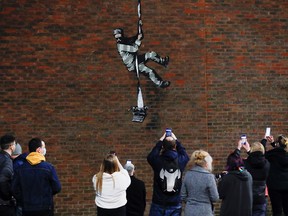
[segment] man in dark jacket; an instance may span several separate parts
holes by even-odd
[[[131,180],[131,185],[127,188],[126,193],[127,198],[126,211],[126,216],[143,216],[144,214],[145,209],[146,205],[146,192],[145,183],[141,180],[135,177],[134,174],[135,170],[135,166],[130,162],[132,161],[127,161],[127,162],[124,166],[124,167],[128,172],[130,176]]]
[[[157,143],[156,145],[148,155],[147,160],[153,169],[154,173],[153,188],[153,193],[152,202],[150,210],[150,216],[181,216],[181,199],[180,194],[182,179],[182,175],[186,165],[189,160],[189,157],[186,152],[184,147],[182,145],[177,139],[174,133],[168,136],[167,137],[165,132],[164,134]],[[163,164],[174,162],[174,160],[179,167],[175,172],[171,173],[163,170]],[[166,191],[163,191],[162,183],[164,179],[165,182],[167,179]],[[173,183],[178,182],[177,186],[175,188]]]
[[[12,179],[13,175],[13,165],[11,157],[12,152],[15,150],[16,143],[15,141],[15,137],[12,135],[7,134],[3,136],[2,136],[0,140],[1,149],[0,156],[0,215],[10,216],[14,216],[15,214],[15,203],[13,200],[11,188]]]
[[[15,170],[15,174],[13,179],[12,188],[13,193],[17,201],[21,203],[23,211],[23,216],[53,216],[54,214],[53,195],[60,192],[61,186],[54,168],[50,163],[46,162],[44,156],[46,152],[45,143],[41,139],[37,138],[33,138],[29,143],[29,150],[30,154],[26,157],[26,161],[20,166]]]

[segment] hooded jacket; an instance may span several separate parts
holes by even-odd
[[[225,175],[223,176],[218,184],[218,188],[219,196],[222,200],[220,212],[220,216],[252,216],[252,203],[253,199],[252,194],[252,176],[248,171],[244,169],[245,170],[240,170],[230,171]]]
[[[263,204],[266,203],[265,192],[266,185],[266,181],[268,177],[270,167],[270,163],[266,160],[264,155],[263,153],[259,151],[255,151],[255,152],[250,153],[247,159],[245,160],[244,161],[245,167],[249,172],[252,176],[253,180],[253,205]]]
[[[181,177],[182,175],[186,165],[189,160],[189,157],[186,152],[184,147],[182,145],[177,139],[176,142],[176,151],[174,150],[169,150],[165,151],[160,154],[162,148],[163,142],[164,141],[159,141],[149,154],[148,153],[147,160],[148,162],[153,169],[154,173],[153,187],[153,191],[152,202],[159,205],[165,206],[169,205],[170,206],[177,206],[181,205],[180,189],[177,193],[176,193],[172,195],[168,195],[162,192],[161,187],[160,189],[159,175],[160,171],[162,168],[162,160],[168,160],[172,161],[176,159],[178,159],[178,163],[181,173]],[[181,189],[181,184],[180,187]]]
[[[270,169],[269,175],[267,181],[267,185],[269,189],[280,190],[288,190],[288,154],[283,147],[277,147],[273,149],[266,152],[265,156],[270,163],[271,166]]]
[[[45,157],[41,154],[36,152],[31,152],[27,157],[23,164],[16,169],[13,179],[12,186],[12,190],[13,194],[17,201],[22,205],[23,211],[27,212],[32,211],[38,211],[53,210],[53,195],[60,192],[61,188],[61,185],[53,165],[45,161]]]

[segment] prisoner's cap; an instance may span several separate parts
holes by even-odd
[[[115,28],[113,32],[114,36],[118,34],[123,34],[123,29],[121,28],[116,28],[116,30]]]
[[[15,149],[12,153],[12,156],[14,156],[22,154],[22,148],[20,144],[18,143],[16,143],[16,145]]]
[[[128,172],[129,174],[133,169],[134,171],[135,166],[131,163],[126,163],[124,166],[124,170],[125,168]]]

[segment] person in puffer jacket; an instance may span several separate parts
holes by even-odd
[[[263,146],[260,142],[255,142],[251,145],[247,142],[243,146],[246,150],[248,154],[248,159],[244,160],[245,168],[249,171],[252,176],[253,180],[253,206],[252,215],[255,216],[266,216],[267,204],[267,202],[265,194],[266,184],[266,180],[267,180],[270,168],[270,164],[269,162],[265,157],[265,150]]]
[[[29,153],[25,160],[23,164],[16,169],[15,172],[12,183],[12,190],[13,194],[16,199],[22,206],[22,212],[23,216],[53,216],[54,212],[53,195],[59,193],[61,189],[61,185],[57,175],[55,169],[52,164],[46,162],[45,156],[46,152],[45,143],[41,139],[37,138],[33,138],[29,143]]]

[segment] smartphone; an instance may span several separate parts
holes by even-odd
[[[109,154],[117,155],[116,154],[116,152],[114,151],[110,151]]]
[[[172,136],[172,129],[170,128],[166,128],[166,137],[168,137]]]
[[[240,138],[241,140],[241,144],[244,145],[246,144],[247,138],[246,134],[242,134]]]
[[[268,136],[270,136],[271,130],[271,129],[272,128],[268,127],[267,126],[265,134],[265,138]]]
[[[131,160],[127,160],[126,164],[131,164]]]

